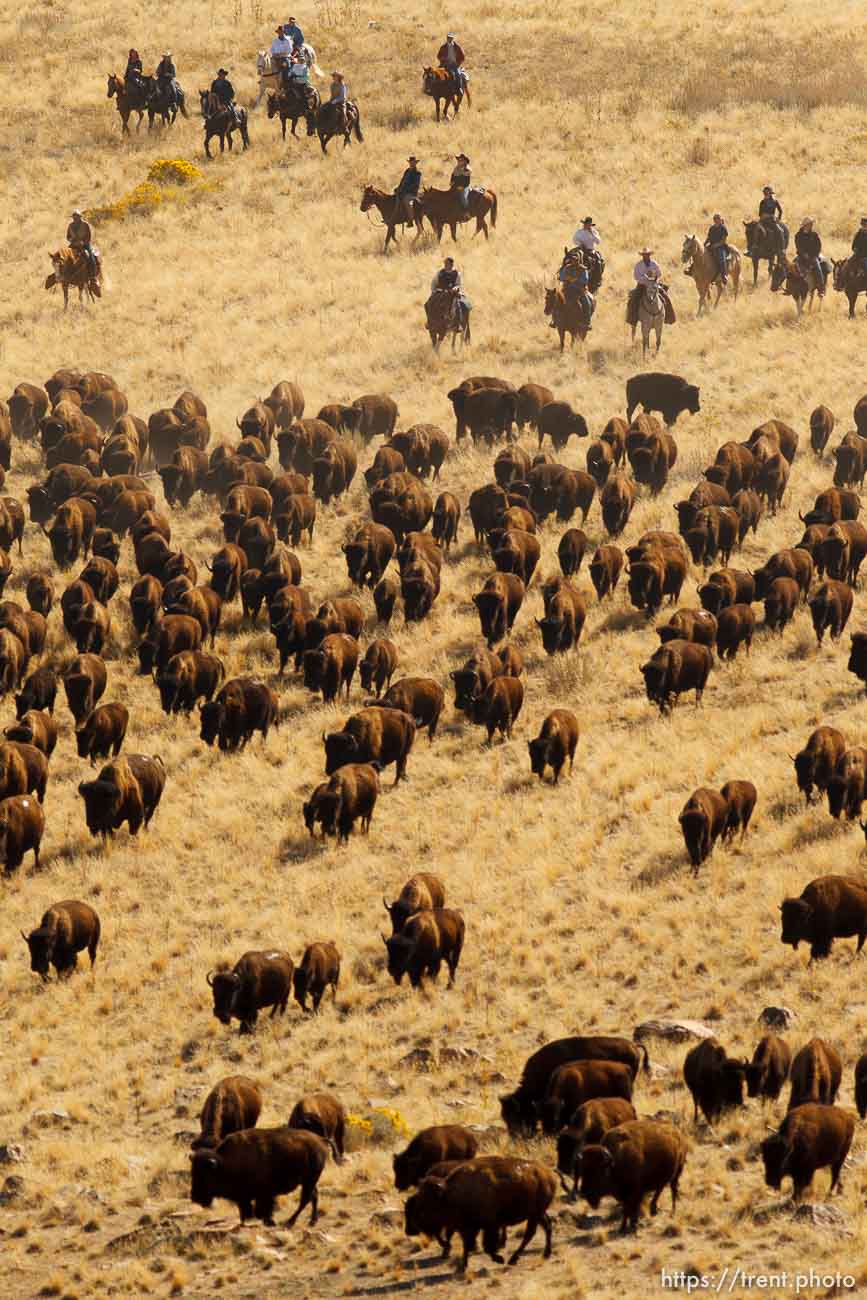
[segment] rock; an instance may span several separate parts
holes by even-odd
[[[787,1029],[797,1018],[796,1013],[786,1007],[769,1006],[764,1008],[758,1017],[758,1022],[771,1029],[780,1030]]]
[[[839,1235],[852,1236],[853,1232],[849,1218],[845,1213],[835,1206],[827,1203],[802,1203],[795,1208],[792,1218],[796,1221],[807,1222],[815,1226],[830,1230]]]
[[[689,1019],[651,1019],[641,1023],[634,1029],[633,1038],[636,1042],[643,1042],[648,1038],[654,1037],[677,1043],[693,1039],[702,1040],[714,1036],[714,1031],[701,1022]]]
[[[423,1068],[427,1068],[432,1064],[434,1054],[429,1048],[415,1048],[400,1058],[399,1064],[406,1067]]]
[[[392,1227],[403,1225],[404,1213],[402,1207],[394,1206],[386,1206],[372,1213],[370,1222],[385,1227]]]
[[[13,1163],[22,1162],[25,1158],[24,1148],[18,1144],[10,1143],[5,1143],[0,1146],[0,1164]]]
[[[191,1039],[183,1044],[180,1051],[181,1059],[185,1062],[189,1062],[193,1060],[199,1049],[200,1045],[197,1040]]]
[[[198,1131],[188,1130],[178,1130],[173,1135],[173,1140],[179,1144],[185,1146],[190,1146],[192,1142],[198,1135]]]
[[[66,1128],[71,1125],[72,1119],[68,1111],[62,1108],[55,1108],[48,1110],[38,1110],[31,1115],[30,1126],[37,1129]]]
[[[0,1191],[0,1205],[7,1205],[21,1197],[24,1192],[24,1180],[19,1176],[11,1175],[6,1178]]]

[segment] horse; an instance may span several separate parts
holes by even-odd
[[[327,153],[327,145],[332,137],[342,135],[344,140],[344,148],[350,143],[353,131],[358,142],[363,142],[359,110],[354,102],[348,101],[345,106],[346,110],[345,117],[341,123],[340,105],[335,102],[329,101],[320,106],[317,111],[307,113],[307,132],[308,136],[318,133],[323,153]]]
[[[164,126],[173,125],[179,111],[185,119],[189,117],[186,107],[184,91],[176,83],[172,93],[153,76],[146,76],[143,80],[147,95],[146,104],[149,122],[149,129],[153,128],[155,116],[160,116]]]
[[[146,102],[142,99],[140,103],[137,98],[128,96],[123,79],[113,73],[108,75],[108,85],[107,94],[108,98],[116,97],[116,106],[122,122],[122,134],[129,134],[128,122],[130,115],[134,112],[138,113],[137,131],[139,130],[146,108]]]
[[[797,259],[790,261],[784,254],[782,260],[777,262],[772,269],[770,283],[771,292],[777,293],[785,284],[784,292],[794,298],[798,319],[802,316],[805,302],[811,312],[815,295],[819,287],[815,270],[812,266],[805,274]]]
[[[79,300],[83,305],[85,292],[92,302],[101,297],[101,268],[98,260],[93,264],[83,251],[77,251],[71,248],[65,248],[49,254],[55,270],[45,280],[44,288],[49,291],[58,285],[62,288],[64,300],[64,309],[68,309],[69,288],[78,288]]]
[[[423,216],[427,217],[436,232],[438,243],[441,239],[444,227],[449,226],[453,240],[456,240],[456,225],[476,219],[476,228],[474,235],[483,232],[487,241],[489,237],[486,218],[490,212],[492,227],[496,227],[498,204],[496,193],[491,190],[470,189],[467,208],[462,205],[458,189],[442,190],[425,187],[419,201]]]
[[[416,202],[412,204],[412,216],[408,218],[403,201],[393,194],[389,194],[370,185],[365,185],[359,210],[366,214],[372,207],[377,209],[386,228],[386,236],[383,252],[387,252],[390,241],[397,242],[396,226],[415,226],[416,232],[414,244],[423,233],[423,218]]]
[[[257,54],[257,73],[259,84],[259,91],[253,107],[258,107],[264,94],[269,91],[277,90],[281,82],[281,68],[272,64],[270,53],[264,49],[260,49]],[[317,61],[315,49],[306,42],[301,48],[302,55],[306,64],[316,77],[321,78],[325,76]]]
[[[560,351],[564,352],[564,340],[567,333],[571,336],[570,346],[574,347],[576,336],[583,342],[587,338],[588,328],[584,307],[580,302],[567,300],[560,287],[546,289],[544,308],[544,314],[551,317],[560,339]]]
[[[631,323],[632,341],[634,342],[637,327],[640,323],[642,334],[642,359],[646,358],[651,331],[656,333],[656,354],[660,349],[665,317],[665,308],[660,287],[656,282],[648,282],[643,285],[638,302],[637,322]]]
[[[867,274],[865,274],[863,259],[854,255],[837,261],[832,261],[833,271],[833,286],[836,291],[845,293],[849,304],[849,318],[854,319],[858,295],[863,292],[867,293]]]
[[[423,68],[422,89],[423,93],[432,97],[435,102],[437,123],[441,120],[441,101],[445,105],[442,114],[442,120],[448,120],[448,108],[452,106],[454,117],[458,113],[465,93],[468,105],[471,108],[471,99],[468,86],[463,85],[460,78],[452,74],[446,69],[427,66]]]
[[[769,265],[769,275],[780,253],[776,238],[760,220],[745,220],[743,223],[746,234],[747,246],[747,257],[753,262],[753,287],[757,286],[758,263],[764,259]],[[782,232],[782,251],[785,252],[789,243],[789,230],[785,223],[776,223]]]
[[[433,348],[436,352],[448,334],[452,334],[452,351],[455,352],[456,342],[460,336],[462,347],[471,340],[469,307],[461,298],[459,289],[441,289],[433,291],[425,306],[427,328],[430,335]]]
[[[680,261],[686,265],[684,273],[694,279],[699,297],[698,315],[707,310],[711,288],[716,286],[716,298],[713,306],[717,307],[725,288],[720,273],[718,260],[711,250],[702,246],[695,234],[685,236]],[[728,256],[728,270],[734,301],[738,297],[741,268],[741,258],[738,249],[729,247]]]
[[[310,111],[317,112],[322,103],[319,94],[313,87],[307,87],[310,96],[308,100],[300,93],[288,93],[284,90],[268,92],[267,113],[269,120],[279,114],[284,142],[286,137],[286,122],[291,121],[291,135],[297,138],[296,127],[299,119],[305,118]]]
[[[250,143],[247,126],[247,111],[244,107],[236,108],[237,119],[233,117],[229,110],[208,90],[200,90],[199,94],[205,134],[204,145],[207,158],[212,158],[209,147],[209,141],[215,135],[219,136],[221,152],[223,154],[227,138],[230,151],[233,147],[232,135],[236,129],[240,131],[244,150],[248,148]]]

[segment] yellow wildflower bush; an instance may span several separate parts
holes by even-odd
[[[147,179],[113,203],[88,209],[85,215],[88,220],[98,223],[147,214],[166,204],[181,204],[217,189],[219,180],[207,181],[198,166],[184,159],[158,159],[149,167]]]
[[[202,171],[194,164],[184,159],[158,159],[151,164],[148,173],[147,180],[159,185],[185,185],[204,179]]]

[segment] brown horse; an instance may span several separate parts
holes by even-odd
[[[812,266],[805,271],[796,258],[793,262],[784,253],[772,268],[770,284],[771,291],[775,293],[784,287],[784,293],[792,297],[795,303],[798,319],[802,316],[805,302],[811,312],[816,293],[819,287],[816,271]]]
[[[69,288],[77,288],[80,303],[84,303],[84,293],[93,301],[101,297],[101,269],[98,261],[93,265],[84,252],[66,248],[50,254],[54,270],[46,279],[44,286],[47,291],[60,284],[63,292],[64,308],[68,309]]]
[[[858,295],[863,292],[867,293],[867,275],[864,270],[863,259],[855,256],[850,257],[833,262],[833,286],[836,291],[845,293],[849,304],[849,318],[854,319]]]
[[[423,67],[422,89],[424,94],[431,96],[435,100],[437,122],[441,121],[441,102],[445,102],[442,114],[442,120],[448,120],[448,108],[452,107],[454,117],[458,113],[465,93],[468,104],[471,108],[471,99],[468,86],[464,87],[458,77],[454,76],[445,68]]]
[[[360,115],[356,104],[350,101],[346,103],[345,118],[340,113],[340,105],[329,101],[315,111],[307,113],[307,129],[308,137],[318,133],[323,154],[327,152],[327,145],[332,137],[342,135],[344,140],[344,148],[350,144],[353,131],[358,142],[364,142],[360,122]]]
[[[123,79],[113,73],[108,75],[108,81],[107,98],[115,97],[117,109],[122,121],[122,134],[129,134],[129,128],[128,123],[130,115],[134,112],[138,113],[137,131],[139,130],[147,107],[146,99],[143,97],[134,101],[128,96]]]
[[[699,297],[699,315],[707,311],[712,288],[716,287],[716,298],[713,306],[716,308],[726,287],[722,281],[719,263],[713,252],[701,244],[695,234],[685,236],[681,254],[681,261],[685,266],[685,274],[694,279]],[[737,301],[741,271],[741,258],[738,250],[730,246],[728,249],[727,272],[735,301]]]
[[[457,339],[461,339],[462,346],[471,341],[469,305],[462,298],[459,289],[440,289],[433,291],[425,304],[426,322],[434,350],[438,351],[443,340],[450,334],[452,335],[452,350],[454,353]]]
[[[467,208],[462,205],[459,191],[455,189],[443,190],[424,188],[419,203],[422,215],[430,221],[440,243],[444,227],[449,226],[453,240],[456,240],[456,227],[473,219],[477,222],[474,235],[483,232],[487,240],[489,236],[486,218],[490,214],[492,228],[496,226],[498,207],[497,195],[491,190],[470,189]]]
[[[228,108],[224,107],[212,92],[200,89],[199,93],[205,133],[204,145],[207,158],[212,158],[209,147],[209,141],[214,136],[219,136],[221,153],[223,153],[227,139],[230,151],[233,147],[233,131],[240,130],[243,148],[246,151],[250,144],[247,126],[247,111],[244,107],[236,108],[236,117],[233,117]]]
[[[390,241],[397,242],[396,226],[414,226],[416,230],[415,243],[423,233],[423,219],[416,203],[412,205],[412,217],[408,216],[403,202],[396,196],[367,185],[364,189],[360,206],[361,212],[366,213],[373,207],[377,209],[386,227],[386,237],[383,251],[387,252]]]
[[[301,119],[306,119],[308,112],[318,112],[321,104],[321,99],[314,86],[307,87],[309,98],[305,98],[302,92],[288,93],[284,90],[269,93],[267,100],[267,113],[269,121],[279,114],[284,142],[286,137],[286,122],[291,121],[291,135],[297,138],[296,131],[297,122]]]
[[[560,352],[564,351],[564,340],[567,333],[571,336],[570,346],[574,347],[576,336],[583,342],[588,334],[586,316],[583,306],[578,302],[570,302],[566,300],[561,289],[559,287],[546,289],[544,314],[551,317],[560,339]]]

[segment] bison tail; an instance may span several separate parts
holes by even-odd
[[[647,1074],[651,1073],[651,1068],[649,1058],[649,1054],[646,1045],[643,1043],[639,1043],[638,1046],[643,1053],[644,1058],[643,1063],[643,1071]]]

